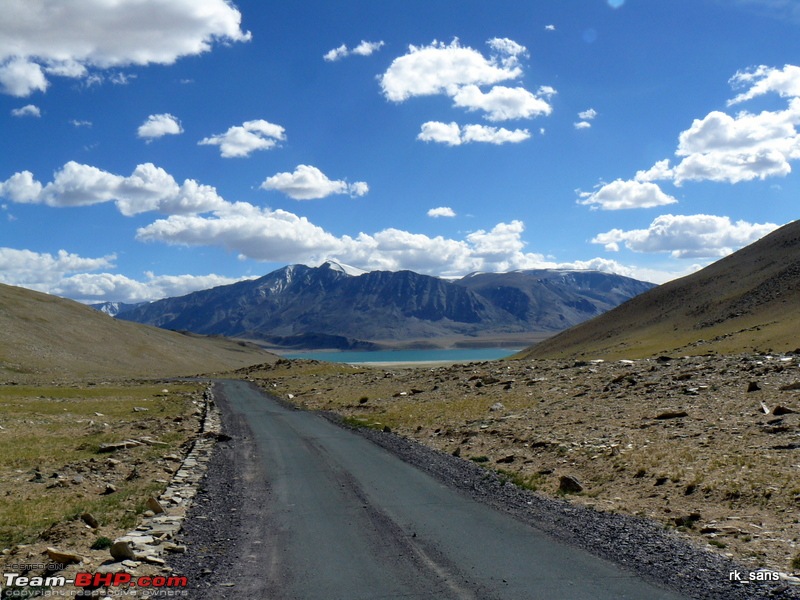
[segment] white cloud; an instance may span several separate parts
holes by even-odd
[[[151,301],[167,297],[176,297],[222,285],[228,285],[242,280],[213,274],[203,275],[156,275],[151,272],[146,272],[144,280],[139,280],[115,273],[102,272],[104,273],[78,273],[61,279],[48,285],[48,292],[90,303],[109,301],[132,303]]]
[[[557,91],[551,86],[542,86],[534,93],[520,86],[512,87],[496,84],[520,78],[523,73],[519,58],[527,55],[527,48],[509,38],[494,38],[487,41],[491,51],[488,57],[471,47],[463,47],[456,38],[450,44],[434,41],[431,45],[421,47],[409,46],[409,52],[395,59],[380,79],[383,94],[389,101],[402,102],[416,96],[445,95],[453,99],[453,107],[482,112],[488,121],[502,121],[516,119],[528,119],[551,114],[552,110],[549,100]],[[434,120],[424,123],[417,139],[455,145],[470,141],[484,141],[498,144],[530,138],[527,130],[510,130],[467,126],[462,130],[456,123],[445,124]],[[463,134],[469,129],[468,140]]]
[[[344,44],[327,52],[323,57],[323,59],[330,62],[336,61],[353,54],[361,56],[368,56],[379,50],[385,45],[383,41],[374,42],[370,42],[362,40],[359,45],[351,49],[350,49]]]
[[[60,249],[56,255],[25,250],[21,250],[5,247],[0,247],[0,281],[12,285],[20,285],[34,289],[47,290],[37,287],[48,285],[63,278],[66,274],[112,267],[117,256],[111,255],[99,258],[86,258]]]
[[[452,96],[455,106],[465,108],[469,111],[481,110],[487,113],[484,117],[490,121],[501,121],[515,119],[528,119],[542,115],[549,115],[552,111],[551,105],[544,99],[521,87],[512,88],[496,85],[484,94],[477,85],[466,85],[459,88]]]
[[[333,62],[345,57],[349,55],[349,50],[346,45],[343,44],[338,47],[330,50],[324,56],[323,54],[323,59],[329,62]]]
[[[452,146],[473,142],[491,143],[497,145],[508,143],[517,143],[528,139],[532,136],[527,129],[519,129],[511,130],[474,124],[461,127],[456,122],[446,123],[431,121],[423,124],[417,139],[421,141],[442,143]]]
[[[18,97],[26,97],[37,91],[45,92],[49,84],[40,65],[23,58],[11,58],[4,61],[0,59],[0,83],[3,93]]]
[[[448,207],[438,207],[427,210],[427,216],[434,218],[445,217],[451,218],[456,216],[455,212],[452,208]]]
[[[602,244],[609,251],[618,251],[621,244],[635,252],[657,253],[668,252],[675,258],[716,258],[725,256],[757,240],[776,229],[778,225],[770,223],[754,224],[744,221],[732,222],[729,217],[700,214],[694,215],[674,215],[668,214],[657,217],[647,229],[629,230],[614,229],[596,236],[591,243]]]
[[[92,127],[92,121],[82,120],[73,119],[69,121],[75,128],[81,127]]]
[[[330,180],[322,171],[315,167],[307,165],[298,165],[293,173],[283,172],[267,178],[261,185],[262,189],[279,191],[296,200],[303,200],[318,199],[337,194],[348,194],[353,197],[362,196],[368,192],[368,185],[364,182],[356,182],[352,184],[339,180]]]
[[[19,203],[34,203],[57,207],[87,206],[105,202],[114,201],[122,214],[129,216],[149,211],[158,211],[168,214],[177,214],[209,211],[220,207],[225,203],[213,187],[199,184],[195,180],[187,179],[179,186],[174,178],[162,169],[150,163],[138,165],[129,178],[112,174],[92,166],[70,161],[60,170],[55,173],[53,181],[43,186],[29,171],[19,172],[0,184],[0,196]]]
[[[591,122],[598,114],[596,110],[592,108],[587,109],[578,113],[578,118],[582,120],[574,123],[574,127],[577,129],[586,129],[591,128],[592,125]]]
[[[26,96],[36,91],[44,91],[48,84],[44,74],[73,77],[89,77],[88,68],[107,68],[127,65],[172,64],[179,58],[209,51],[215,42],[236,42],[249,40],[251,35],[240,30],[241,14],[230,2],[223,0],[123,0],[112,2],[101,0],[54,3],[43,0],[6,0],[3,5],[3,18],[0,22],[0,83],[5,93],[17,96]]]
[[[599,208],[605,210],[615,210],[639,208],[649,208],[676,203],[676,199],[663,192],[657,184],[645,181],[625,181],[618,179],[610,183],[601,185],[595,192],[579,192],[580,199],[579,204],[590,206],[594,209]]]
[[[783,97],[795,98],[800,97],[800,66],[792,65],[785,65],[782,70],[762,65],[750,70],[737,72],[730,80],[732,87],[737,88],[745,87],[749,88],[728,102],[729,106],[743,102],[768,93],[776,93]]]
[[[476,142],[491,143],[497,145],[508,143],[518,143],[530,138],[530,132],[526,129],[521,129],[509,130],[505,128],[498,128],[472,124],[463,127],[462,132],[462,139],[464,143]]]
[[[212,274],[206,275],[156,275],[146,272],[144,282],[120,274],[105,272],[96,273],[92,271],[114,268],[115,255],[89,259],[60,249],[55,255],[5,247],[0,247],[0,282],[88,302],[114,301],[131,303],[154,300],[170,296],[178,296],[220,285],[229,284],[241,280]]]
[[[713,111],[703,118],[694,120],[691,127],[680,134],[676,156],[686,157],[673,169],[674,180],[677,186],[688,180],[700,181],[707,180],[734,183],[776,176],[784,176],[791,172],[790,161],[800,159],[800,137],[795,127],[800,121],[800,99],[796,98],[791,101],[788,109],[781,111],[764,111],[758,114],[742,112],[733,117],[719,111]]]
[[[237,157],[248,157],[253,151],[270,149],[276,146],[278,142],[286,140],[285,130],[282,126],[271,123],[265,120],[260,119],[245,122],[240,126],[232,126],[224,133],[205,138],[198,142],[199,145],[220,145],[221,156],[226,158]]]
[[[545,30],[548,31],[554,31],[556,30],[556,26],[552,24],[549,24],[545,26]]]
[[[422,141],[432,141],[447,144],[452,146],[461,144],[462,143],[460,126],[456,122],[446,123],[430,121],[423,124],[417,138]]]
[[[167,113],[159,114],[150,115],[142,125],[137,129],[137,136],[141,138],[145,138],[149,140],[167,135],[176,135],[184,132],[179,121],[175,116]]]
[[[658,161],[652,168],[636,172],[635,181],[650,182],[660,180],[670,181],[679,187],[686,181],[713,181],[734,184],[753,180],[787,176],[792,170],[792,162],[800,158],[800,134],[797,129],[800,118],[800,67],[786,65],[782,70],[761,66],[750,71],[738,72],[730,81],[736,88],[748,88],[727,103],[735,105],[769,93],[788,99],[788,106],[782,110],[766,110],[759,113],[741,111],[733,115],[720,111],[712,111],[702,118],[695,119],[687,130],[680,133],[675,155],[681,159],[673,168],[668,159]]]
[[[524,252],[525,243],[522,239],[523,222],[500,223],[491,229],[472,232],[463,240],[450,239],[439,236],[432,237],[391,228],[373,234],[361,233],[354,237],[347,235],[338,238],[307,219],[282,210],[272,210],[241,202],[228,205],[210,215],[175,215],[156,221],[137,230],[137,240],[191,246],[218,246],[237,253],[242,257],[263,261],[317,264],[329,257],[368,270],[395,270],[408,269],[438,275],[462,275],[475,270],[495,271],[522,268],[544,268],[557,265],[538,254]]]
[[[26,117],[24,116],[40,117],[41,113],[40,109],[36,105],[29,104],[20,108],[12,109],[11,114],[16,117]]]
[[[409,46],[409,53],[395,59],[380,79],[382,90],[387,99],[400,102],[415,96],[433,95],[446,93],[452,95],[463,85],[489,85],[508,80],[519,78],[522,74],[522,69],[515,63],[509,65],[506,61],[511,56],[498,54],[487,58],[478,51],[468,47],[462,47],[457,39],[449,44],[435,41],[430,45],[421,47]]]

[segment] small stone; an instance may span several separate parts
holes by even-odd
[[[72,553],[62,552],[49,546],[46,550],[48,557],[53,563],[58,563],[64,565],[81,563],[83,559],[79,556]]]
[[[153,513],[157,514],[161,514],[166,511],[156,498],[151,497],[146,500],[146,505]]]
[[[117,487],[112,484],[106,484],[105,491],[104,489],[103,495],[109,495],[117,492]]]
[[[491,406],[489,410],[493,412],[501,411],[505,409],[505,407],[502,403],[498,402]]]
[[[688,416],[688,413],[684,411],[667,411],[657,415],[655,418],[657,420],[664,420],[678,418],[682,418]]]
[[[578,493],[582,492],[584,488],[577,478],[568,475],[560,476],[559,486],[559,490],[563,493]]]
[[[760,386],[759,386],[758,382],[752,381],[748,383],[747,392],[750,393],[755,392],[761,390]]]
[[[98,521],[92,514],[88,513],[82,513],[81,518],[90,528],[96,529],[100,526]]]
[[[781,416],[789,414],[794,414],[796,411],[786,407],[779,405],[772,410],[772,414],[776,416]]]
[[[109,549],[111,555],[116,561],[131,560],[135,560],[136,557],[128,542],[124,541],[117,541]]]

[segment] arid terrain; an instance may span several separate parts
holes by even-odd
[[[547,495],[559,495],[596,509],[642,516],[678,530],[698,544],[752,566],[800,574],[800,523],[797,516],[800,496],[800,355],[741,355],[607,361],[515,360],[417,368],[352,366],[306,361],[280,361],[276,364],[240,370],[239,374],[305,409],[342,413],[352,425],[386,428],[430,446],[502,472],[509,480]],[[563,489],[563,477],[575,478],[582,491]]]
[[[0,569],[5,573],[21,573],[31,566],[31,576],[44,574],[37,565],[68,564],[47,554],[48,547],[82,559],[81,565],[72,565],[58,574],[71,575],[77,570],[95,572],[112,562],[109,552],[109,543],[137,526],[148,509],[147,500],[163,492],[198,431],[203,386],[198,383],[154,382],[116,382],[81,386],[0,386],[0,451],[3,457],[0,473]],[[141,565],[138,574],[162,573],[158,565]],[[172,515],[180,508],[170,508]]]

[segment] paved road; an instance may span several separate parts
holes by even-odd
[[[372,443],[313,414],[287,409],[244,382],[225,382],[223,388],[234,418],[248,423],[252,433],[253,460],[260,461],[268,493],[257,514],[249,514],[259,549],[259,565],[247,572],[257,574],[259,581],[236,587],[251,597],[313,600],[409,599],[592,599],[677,599],[677,595],[653,586],[609,562],[557,542],[537,530],[454,491]]]

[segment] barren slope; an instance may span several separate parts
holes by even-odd
[[[800,330],[800,221],[794,221],[751,245],[691,275],[655,288],[590,321],[568,330],[521,353],[520,358],[562,358],[566,357],[633,358],[675,353],[699,355],[710,352],[787,351],[797,349]]]
[[[93,309],[75,302],[17,287],[0,284],[0,379],[18,381],[45,379],[63,380],[96,377],[150,377],[188,375],[204,372],[230,369],[270,359],[271,355],[249,346],[222,339],[186,335],[128,322],[118,321]]]

